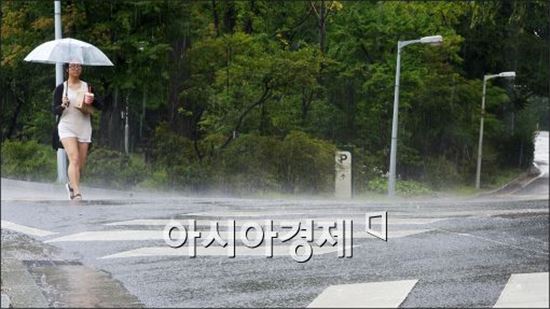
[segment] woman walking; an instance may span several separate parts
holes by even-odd
[[[81,80],[82,66],[77,63],[70,63],[63,66],[69,77],[67,81],[57,86],[54,95],[54,113],[60,117],[58,125],[59,138],[67,154],[69,161],[68,173],[69,181],[66,185],[70,200],[82,200],[82,195],[80,189],[80,176],[85,165],[92,134],[91,115],[77,108],[79,102],[76,100],[82,100],[84,94],[84,104],[90,104],[98,110],[102,110],[102,104],[89,93],[93,92],[86,82]]]

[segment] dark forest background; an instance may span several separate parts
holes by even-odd
[[[260,1],[114,1],[62,0],[63,35],[95,44],[116,64],[114,68],[85,67],[82,78],[95,86],[97,95],[104,98],[106,109],[94,118],[94,143],[85,177],[91,183],[112,187],[144,186],[202,191],[312,193],[332,192],[334,179],[334,150],[349,150],[353,153],[354,192],[385,191],[388,166],[397,42],[437,34],[443,35],[444,43],[438,47],[417,44],[405,47],[402,53],[398,157],[398,192],[403,194],[474,185],[483,75],[515,70],[518,76],[513,80],[500,78],[489,81],[487,90],[482,184],[487,187],[498,182],[501,176],[526,169],[532,162],[534,131],[548,128],[550,45],[550,1]],[[23,62],[23,58],[37,45],[54,38],[53,1],[3,1],[1,5],[1,96],[2,176],[49,180],[55,180],[55,153],[48,146],[55,121],[50,109],[55,81],[54,66]],[[127,115],[130,129],[130,154],[124,153],[124,126]]]

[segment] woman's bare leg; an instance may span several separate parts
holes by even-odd
[[[82,175],[83,172],[86,164],[89,146],[89,143],[81,143],[79,142],[78,144],[80,160],[80,174]]]
[[[77,139],[73,137],[68,137],[70,138],[65,138],[61,140],[68,157],[69,161],[68,174],[70,185],[73,189],[74,193],[76,194],[80,193],[79,184],[80,186],[80,159],[78,143]]]

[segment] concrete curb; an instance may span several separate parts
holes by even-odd
[[[517,189],[507,194],[514,194],[519,191],[524,189],[524,188],[528,186],[535,181],[545,176],[540,169],[536,163],[533,163],[534,168],[538,170],[539,171],[538,175],[532,178],[526,182],[521,185],[520,188]]]
[[[528,170],[522,173],[513,179],[509,182],[503,185],[498,188],[488,191],[479,193],[474,197],[486,197],[486,196],[498,194],[515,185],[519,185],[519,188],[511,190],[510,192],[506,192],[502,194],[512,194],[524,188],[530,184],[534,181],[543,176],[541,171],[535,163]]]
[[[59,249],[23,234],[2,230],[1,282],[2,302],[2,308],[30,308],[63,307],[82,308],[99,307],[116,308],[143,307],[143,305],[136,296],[130,293],[121,282],[112,277],[108,272],[83,265],[80,261],[69,254],[61,254]]]
[[[48,302],[23,263],[17,259],[3,256],[2,259],[2,268],[1,272],[2,282],[2,308],[4,308],[4,295],[6,295],[8,306],[17,307],[15,308],[24,307],[45,308],[50,306]]]
[[[522,178],[526,177],[528,174],[527,172],[523,172],[518,176],[513,179],[509,182],[495,189],[488,191],[482,192],[477,194],[477,196],[483,196],[495,194],[516,183]]]

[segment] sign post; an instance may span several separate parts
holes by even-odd
[[[352,160],[351,153],[347,151],[337,151],[335,155],[335,197],[348,199],[352,197],[352,173],[351,164]]]

